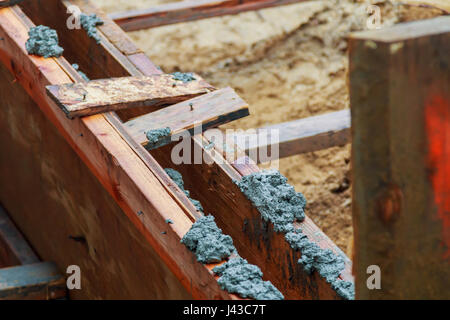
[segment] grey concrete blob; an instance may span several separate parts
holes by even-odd
[[[354,284],[340,279],[338,277],[345,267],[344,258],[336,254],[329,249],[322,249],[315,243],[310,241],[306,235],[299,229],[295,230],[293,224],[294,220],[303,221],[305,217],[304,210],[307,201],[301,193],[297,193],[293,187],[287,183],[287,179],[279,172],[275,170],[264,170],[243,177],[241,181],[236,182],[240,189],[258,210],[265,221],[269,221],[273,223],[275,231],[284,233],[286,240],[294,250],[299,250],[301,253],[301,259],[297,262],[302,265],[306,272],[311,273],[316,270],[332,287],[341,296],[346,299],[354,299]]]
[[[80,19],[81,25],[86,31],[89,37],[94,38],[98,44],[101,40],[99,36],[97,31],[96,26],[101,25],[105,24],[104,23],[101,19],[94,14],[91,15],[81,14]]]
[[[171,73],[173,79],[176,80],[181,81],[184,83],[195,80],[197,79],[193,76],[193,74],[194,73],[173,72],[175,73]]]
[[[168,127],[164,128],[161,128],[147,131],[146,134],[148,141],[147,145],[144,147],[148,150],[152,150],[159,147],[163,146],[171,142],[171,129]]]
[[[198,261],[204,263],[210,263],[219,262],[228,257],[236,250],[233,244],[233,241],[231,237],[223,234],[221,229],[216,224],[213,216],[209,215],[210,216],[203,216],[196,221],[188,232],[184,236],[181,241],[184,244],[196,255]]]
[[[269,281],[263,281],[262,279],[263,273],[258,266],[250,264],[244,259],[240,257],[236,258],[233,258],[224,264],[216,267],[212,271],[221,276],[218,281],[218,282],[222,289],[226,290],[231,293],[236,293],[245,298],[253,298],[259,300],[283,300],[284,297],[280,291]]]
[[[79,65],[75,63],[73,64],[72,65],[72,66],[85,81],[90,81],[90,80],[85,73],[80,70],[79,69]]]
[[[47,58],[52,57],[59,57],[63,54],[64,49],[58,45],[58,36],[56,31],[46,26],[41,25],[39,26],[33,27],[28,31],[29,38],[25,44],[26,49],[28,53],[40,56]]]
[[[191,202],[196,208],[198,212],[204,213],[204,209],[199,201],[190,197],[190,192],[184,188],[184,182],[182,176],[179,172],[175,170],[170,168],[165,168],[167,169],[164,169],[169,176],[185,194]]]
[[[241,181],[236,182],[240,189],[258,210],[261,214],[263,219],[273,223],[275,231],[284,233],[293,230],[293,224],[294,220],[303,221],[305,217],[304,210],[306,203],[306,199],[301,193],[297,193],[292,185],[287,184],[287,178],[282,175],[279,171],[273,170],[264,170],[243,177]]]

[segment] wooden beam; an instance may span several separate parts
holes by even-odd
[[[9,267],[15,265],[37,263],[39,259],[10,219],[2,206],[0,206],[0,268]]]
[[[200,76],[193,74],[194,80],[185,82],[178,80],[171,74],[156,75],[95,80],[85,83],[67,84],[47,86],[47,93],[66,114],[70,118],[91,115],[104,112],[137,107],[159,107],[174,104],[214,90],[214,88],[205,82]]]
[[[123,297],[127,293],[131,296],[156,295],[185,297],[191,295],[198,298],[220,298],[229,299],[234,297],[220,289],[209,269],[196,261],[192,253],[180,243],[180,239],[189,229],[192,223],[190,219],[136,152],[123,138],[119,132],[108,120],[108,114],[91,116],[72,120],[67,119],[56,104],[45,94],[45,86],[71,82],[74,70],[64,70],[59,63],[64,59],[46,59],[28,55],[24,46],[29,26],[13,9],[7,8],[0,11],[0,60],[33,99],[45,115],[44,120],[40,117],[34,104],[23,103],[23,108],[16,108],[16,115],[22,114],[21,119],[32,116],[38,126],[34,128],[39,132],[31,131],[27,134],[51,133],[40,150],[50,147],[53,152],[46,152],[44,159],[53,164],[48,169],[63,166],[74,158],[73,154],[62,164],[55,159],[57,146],[66,148],[69,144],[89,169],[84,168],[76,158],[73,173],[88,173],[75,175],[79,177],[54,186],[48,191],[76,187],[73,181],[82,178],[90,179],[90,183],[83,184],[83,189],[92,186],[94,193],[81,201],[65,202],[68,194],[77,197],[76,192],[65,193],[61,199],[48,195],[46,199],[65,211],[72,212],[71,203],[83,203],[99,194],[107,208],[100,213],[93,207],[86,210],[76,210],[77,214],[61,216],[60,210],[50,210],[41,216],[31,216],[24,211],[21,204],[9,188],[2,182],[2,202],[7,201],[6,207],[14,205],[15,220],[27,236],[39,247],[38,252],[64,265],[75,252],[84,258],[79,260],[86,268],[85,279],[92,279],[89,287],[84,291],[73,293],[79,297]],[[55,247],[51,237],[37,229],[37,225],[54,225],[57,221],[59,227],[56,231],[62,241],[69,227],[83,232],[86,242],[97,245],[70,250],[66,239],[64,246]],[[110,277],[113,271],[94,266],[110,255],[115,256],[131,270],[145,266],[154,269],[155,273],[139,272],[135,275],[127,275],[126,284],[116,277]],[[119,236],[115,231],[108,244],[98,237],[98,232],[90,233],[91,229],[103,231],[103,225],[112,230],[119,225],[125,229],[119,232],[129,240],[117,242]],[[38,175],[50,184],[54,184],[51,173],[37,168]],[[131,262],[126,261],[129,241],[134,241]],[[109,283],[108,290],[98,284],[99,276]],[[184,294],[173,280],[175,276],[184,287]],[[98,189],[96,180],[91,179],[91,172],[105,189]],[[43,155],[34,152],[36,163],[46,163],[38,158]],[[55,136],[54,127],[46,126],[49,119],[59,131]],[[16,146],[22,151],[28,147],[18,142]],[[115,200],[108,203],[104,190]],[[94,249],[104,251],[93,259]],[[12,123],[5,122],[11,132],[15,132]],[[171,218],[176,223],[169,225],[164,221]],[[137,264],[133,262],[138,256],[141,261]],[[10,164],[10,158],[1,158]],[[83,225],[90,225],[88,229],[83,230]],[[61,135],[67,143],[62,145]],[[16,134],[11,139],[21,139]],[[27,184],[22,183],[20,187],[27,188]],[[147,281],[143,283],[141,277],[146,277]],[[36,224],[30,224],[29,220],[34,220]],[[27,105],[30,112],[24,112]],[[33,138],[36,143],[42,139]],[[121,206],[119,212],[114,206]],[[39,195],[34,201],[42,199]],[[114,241],[116,247],[110,247]],[[152,258],[146,263],[146,257]],[[35,168],[32,161],[30,168]],[[144,243],[137,240],[143,238]]]
[[[270,159],[274,154],[281,158],[287,157],[298,154],[326,149],[331,147],[344,145],[350,142],[350,110],[339,111],[278,124],[268,126],[244,133],[238,132],[230,134],[228,138],[232,140],[256,162],[265,161],[260,156],[261,154],[268,155]]]
[[[66,283],[65,279],[59,272],[57,268],[53,263],[47,262],[39,262],[37,263],[0,269],[0,300],[45,300],[62,298],[66,296]]]
[[[450,12],[450,3],[446,0],[400,0],[401,3],[406,4],[417,6],[424,8],[430,8],[435,9],[442,10],[444,14],[449,14]]]
[[[450,273],[450,89],[450,16],[403,24],[375,31],[353,34],[350,38],[350,90],[352,119],[353,213],[354,219],[356,294],[359,299],[450,299]],[[367,286],[368,270],[370,266],[380,267],[381,288],[373,289]]]
[[[135,141],[145,146],[147,143],[145,132],[154,129],[169,127],[173,136],[187,130],[192,134],[204,131],[208,129],[249,115],[248,107],[247,103],[240,98],[232,88],[225,88],[188,100],[139,117],[126,122],[125,126]]]
[[[7,6],[12,6],[19,3],[23,1],[24,0],[0,0],[0,8],[9,7]]]
[[[113,13],[109,15],[116,23],[126,31],[132,31],[171,24],[196,20],[219,16],[237,14],[242,12],[301,2],[307,0],[186,0],[184,1],[164,4],[146,9],[123,12]]]

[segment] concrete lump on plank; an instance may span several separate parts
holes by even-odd
[[[146,131],[146,135],[148,142],[146,146],[144,147],[148,150],[152,150],[170,143],[171,139],[171,129],[168,127],[164,128],[162,128]]]
[[[297,193],[292,185],[287,184],[287,179],[279,172],[275,170],[264,170],[243,177],[241,181],[237,182],[238,187],[259,211],[265,221],[271,221],[274,225],[274,230],[278,232],[287,232],[292,230],[294,220],[303,221],[305,217],[304,210],[306,203],[306,199],[301,193]]]
[[[231,237],[223,234],[221,229],[216,224],[213,216],[209,215],[210,216],[203,216],[196,221],[188,232],[184,236],[181,241],[184,244],[196,255],[198,261],[204,263],[210,263],[219,262],[231,255],[235,250]]]
[[[323,277],[340,296],[348,300],[353,300],[355,293],[354,284],[350,282],[338,278],[345,267],[345,262],[343,257],[335,254],[332,250],[320,248],[317,244],[310,241],[304,233],[299,229],[285,234],[285,238],[286,240],[294,250],[299,250],[302,255],[298,262],[303,265],[304,269],[309,273],[316,271]]]
[[[284,233],[286,240],[293,249],[301,252],[301,257],[298,261],[309,274],[316,270],[322,278],[323,277],[340,296],[346,299],[354,299],[354,284],[338,278],[345,267],[345,262],[343,257],[335,254],[332,250],[320,248],[317,244],[309,240],[307,236],[303,234],[301,229],[295,229],[294,224],[294,220],[303,221],[305,217],[304,210],[306,203],[304,196],[300,193],[296,193],[294,188],[287,184],[287,179],[277,171],[273,170],[264,170],[243,177],[241,181],[236,183],[240,189],[258,210],[265,221],[269,221],[273,223],[275,231]]]
[[[193,76],[193,74],[194,73],[173,72],[175,73],[171,73],[173,79],[176,80],[181,81],[184,83],[186,83],[197,79]]]
[[[285,234],[285,238],[293,249],[301,252],[302,256],[299,261],[304,267],[305,271],[311,273],[316,270],[326,281],[330,283],[337,278],[345,267],[345,263],[343,258],[335,254],[329,249],[322,249],[315,243],[310,241],[306,235],[302,233],[300,229]]]
[[[101,40],[99,36],[97,31],[96,26],[101,25],[105,24],[104,23],[100,18],[96,16],[96,14],[87,15],[85,14],[81,14],[80,19],[81,25],[86,31],[89,37],[94,38],[98,44]]]
[[[236,293],[245,298],[253,298],[259,300],[281,300],[285,298],[280,291],[269,281],[263,281],[262,279],[263,273],[258,266],[250,264],[244,259],[240,257],[236,257],[231,259],[222,265],[215,267],[212,271],[221,276],[218,281],[218,282],[222,289],[226,290],[231,293]]]
[[[191,202],[196,208],[199,212],[204,213],[204,209],[199,201],[190,197],[190,192],[184,188],[184,182],[182,176],[179,172],[175,170],[170,168],[166,168],[165,171],[169,176],[185,194]]]
[[[226,290],[231,293],[236,293],[240,295],[244,298],[248,297],[261,300],[279,300],[284,298],[277,288],[272,285],[270,281],[262,281],[263,274],[257,266],[250,264],[244,259],[238,257],[232,259],[218,267],[214,268],[214,272],[220,275],[218,282],[222,289]],[[233,254],[237,255],[237,251],[230,236],[223,234],[221,229],[216,225],[213,215],[199,217],[181,240],[184,245],[195,254],[198,261],[202,263],[210,263],[219,262],[229,257]],[[165,170],[168,175],[178,186],[189,197],[189,191],[184,189],[184,182],[181,174],[177,171],[167,167]],[[201,204],[196,200],[189,198],[191,201],[196,201],[203,212]],[[165,223],[170,223],[171,219],[167,219]]]
[[[63,54],[64,49],[58,45],[58,36],[56,31],[46,26],[41,25],[39,26],[33,27],[28,31],[29,38],[25,44],[26,49],[28,53],[40,56],[47,58],[52,57],[59,57]]]
[[[79,69],[79,65],[75,63],[73,64],[72,65],[72,66],[85,81],[90,81],[90,80],[85,73],[80,70]]]

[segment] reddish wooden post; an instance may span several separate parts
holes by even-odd
[[[350,80],[352,121],[353,199],[353,211],[355,234],[354,272],[356,277],[356,297],[362,299],[450,299],[450,285],[450,16],[400,25],[391,28],[354,34],[350,40]],[[381,273],[381,289],[368,289],[367,284],[367,268],[372,265],[380,266]]]

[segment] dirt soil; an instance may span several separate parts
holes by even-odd
[[[439,10],[402,5],[386,1],[319,0],[227,16],[131,32],[130,36],[146,53],[156,63],[166,72],[181,71],[192,71],[201,75],[209,82],[218,87],[232,86],[250,105],[251,116],[232,123],[224,127],[249,129],[339,110],[349,107],[349,96],[346,82],[348,65],[346,36],[351,32],[366,29],[369,15],[366,11],[368,3],[377,4],[381,9],[382,26],[388,26],[399,22],[429,18],[443,13]],[[350,254],[352,238],[350,152],[350,145],[285,158],[280,160],[280,171],[288,178],[290,183],[308,199],[307,213],[318,226],[343,250]],[[107,12],[113,12],[141,8],[173,1],[141,0],[98,0],[94,2]]]

